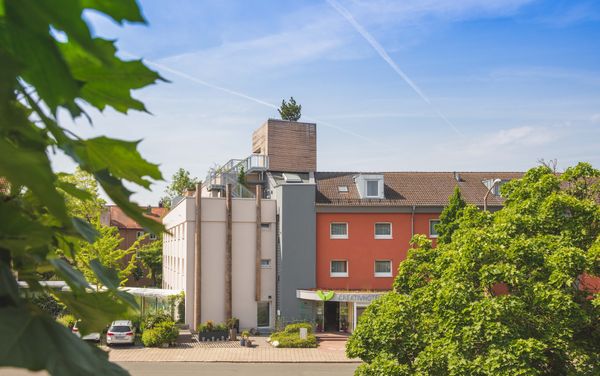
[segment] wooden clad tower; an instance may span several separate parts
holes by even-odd
[[[252,148],[253,153],[265,155],[269,155],[269,170],[273,171],[288,172],[315,172],[317,167],[316,142],[316,124],[312,123],[298,122],[282,120],[270,119],[253,133]]]

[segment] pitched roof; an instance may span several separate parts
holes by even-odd
[[[361,199],[353,178],[357,175],[370,173],[346,172],[317,172],[315,176],[317,187],[317,193],[316,202],[317,206],[445,206],[456,185],[460,187],[462,196],[468,204],[483,205],[483,199],[487,191],[483,181],[489,179],[496,179],[509,180],[523,177],[523,172],[394,172],[372,173],[384,175],[384,199]],[[490,194],[487,203],[489,207],[501,206],[504,200],[503,198]],[[348,186],[348,193],[339,192],[338,186]],[[455,174],[460,175],[460,182],[455,178]]]
[[[105,214],[103,214],[103,219],[106,224],[120,228],[133,229],[142,229],[143,227],[134,220],[128,217],[118,206],[112,205],[107,205]],[[158,222],[161,222],[163,217],[165,216],[169,209],[162,207],[142,207],[147,210],[143,215]]]

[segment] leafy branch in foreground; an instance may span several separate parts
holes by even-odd
[[[137,306],[132,296],[118,290],[120,282],[116,271],[93,259],[86,261],[98,282],[106,288],[102,291],[92,291],[85,276],[64,259],[78,260],[82,240],[93,243],[98,235],[90,217],[72,210],[72,201],[95,206],[93,195],[52,169],[48,153],[60,152],[71,158],[81,170],[91,175],[111,199],[130,217],[155,234],[162,233],[162,225],[144,216],[143,209],[130,201],[131,192],[123,185],[126,181],[148,189],[153,181],[163,179],[158,166],[143,159],[137,149],[138,141],[125,141],[102,136],[85,139],[62,127],[57,120],[58,109],[66,110],[73,118],[87,116],[85,108],[103,110],[108,107],[125,114],[130,110],[147,111],[143,104],[131,96],[131,91],[154,83],[162,78],[138,60],[124,61],[117,57],[114,42],[93,36],[81,14],[87,9],[98,11],[118,23],[128,22],[145,23],[135,0],[0,0],[0,335],[7,340],[0,342],[0,366],[13,366],[34,370],[47,369],[51,374],[70,375],[99,374],[127,374],[125,370],[108,362],[106,354],[82,342],[28,301],[32,296],[51,295],[67,306],[68,310],[82,320],[80,328],[83,332],[102,329],[111,319],[121,317]],[[39,283],[42,273],[53,273],[68,283],[71,292],[56,292]],[[18,291],[16,277],[28,283],[28,289]]]

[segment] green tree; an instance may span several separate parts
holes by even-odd
[[[597,200],[598,186],[593,187],[599,172],[588,164],[582,163],[560,175],[543,166],[529,170],[523,178],[509,182],[503,187],[507,200],[504,208],[495,213],[483,212],[471,205],[465,208],[450,242],[432,249],[430,241],[421,235],[415,237],[408,258],[400,265],[393,291],[372,303],[361,318],[347,345],[347,355],[364,360],[356,373],[363,375],[597,375],[600,371],[600,295],[582,288],[580,282],[583,275],[600,277],[600,205]]]
[[[137,257],[138,259],[148,271],[148,276],[153,282],[153,286],[160,287],[162,279],[162,272],[163,260],[162,255],[163,241],[161,235],[158,240],[142,245],[137,251]]]
[[[466,203],[461,195],[460,188],[456,186],[452,196],[450,196],[448,205],[444,209],[440,215],[440,222],[436,227],[438,235],[438,242],[443,243],[449,243],[455,230],[458,228],[458,220],[462,214],[463,210],[466,206]]]
[[[197,177],[191,177],[190,172],[182,168],[179,168],[172,177],[171,182],[165,191],[166,195],[161,200],[162,205],[167,208],[170,207],[171,200],[176,197],[181,196],[188,190],[195,190],[199,180]]]
[[[88,263],[99,281],[107,289],[93,292],[82,273],[72,267],[61,255],[77,261],[81,240],[93,243],[99,234],[87,218],[70,216],[66,195],[84,201],[90,200],[88,192],[60,179],[50,163],[49,153],[61,153],[70,158],[84,171],[91,174],[107,195],[130,217],[154,233],[161,233],[164,226],[143,215],[143,210],[129,199],[132,193],[124,186],[127,182],[149,189],[153,181],[163,179],[158,166],[144,160],[137,150],[138,143],[103,137],[84,138],[64,128],[56,116],[60,110],[74,118],[88,117],[86,109],[103,110],[108,107],[125,114],[130,110],[146,111],[144,104],[131,97],[131,91],[157,82],[161,77],[138,60],[125,61],[118,57],[115,42],[92,35],[82,13],[87,9],[99,12],[119,23],[145,23],[135,0],[0,0],[0,175],[2,182],[0,190],[0,335],[11,341],[0,341],[0,365],[38,370],[45,369],[56,375],[122,375],[128,372],[109,361],[106,353],[83,342],[30,302],[31,296],[51,295],[81,320],[81,332],[99,331],[109,322],[138,307],[132,296],[120,290],[117,272],[104,266],[96,259]],[[40,272],[52,271],[69,284],[70,292],[56,292],[38,283]],[[16,279],[17,274],[19,279],[28,283],[29,289],[19,292]]]
[[[136,252],[141,246],[141,242],[145,237],[140,237],[127,249],[120,249],[120,245],[123,240],[119,233],[118,228],[111,226],[105,226],[96,222],[95,225],[99,235],[93,243],[82,242],[74,262],[76,268],[83,273],[88,282],[99,287],[103,286],[102,280],[96,275],[92,261],[97,260],[103,267],[115,270],[117,274],[119,285],[123,286],[128,280],[136,265]]]
[[[285,120],[294,121],[298,121],[301,117],[301,112],[302,106],[297,104],[294,98],[290,97],[289,103],[284,99],[281,104],[280,108],[278,109],[281,119]]]

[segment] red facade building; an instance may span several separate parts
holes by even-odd
[[[350,331],[355,327],[357,319],[370,301],[391,288],[399,265],[406,258],[412,236],[416,234],[423,234],[430,238],[435,246],[437,235],[435,229],[439,216],[456,186],[460,187],[463,197],[468,203],[482,206],[488,189],[487,210],[498,210],[503,204],[499,186],[506,181],[522,177],[522,172],[472,172],[458,173],[448,172],[322,173],[316,172],[315,179],[317,192],[316,203],[316,289],[298,292],[298,298],[314,302],[317,319],[323,329]],[[323,302],[322,293],[327,291],[329,300]]]

